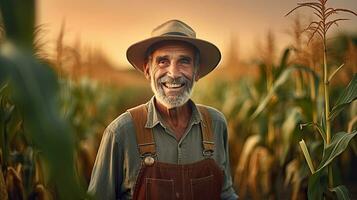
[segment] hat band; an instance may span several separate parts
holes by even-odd
[[[181,32],[168,32],[166,33],[161,35],[164,36],[183,36],[190,37],[190,36]]]

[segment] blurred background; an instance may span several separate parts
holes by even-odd
[[[86,0],[40,0],[19,10],[30,14],[33,7],[34,28],[30,30],[33,44],[31,59],[41,60],[51,72],[58,87],[54,102],[58,103],[57,113],[70,134],[56,137],[68,137],[71,145],[69,154],[73,154],[73,164],[79,186],[83,192],[87,188],[95,158],[104,129],[114,119],[129,108],[145,102],[151,98],[152,94],[149,83],[143,75],[133,69],[127,61],[125,55],[126,50],[131,44],[149,37],[153,28],[170,19],[179,19],[190,25],[197,32],[197,37],[215,43],[222,51],[222,61],[214,71],[196,84],[192,98],[195,102],[212,106],[223,112],[228,120],[231,167],[235,189],[242,199],[307,199],[308,179],[311,173],[299,146],[299,141],[304,138],[316,167],[322,159],[323,142],[315,126],[307,126],[301,129],[299,125],[311,122],[320,124],[323,113],[322,66],[323,55],[321,42],[317,36],[309,40],[309,33],[301,34],[315,16],[305,8],[286,17],[287,13],[298,4],[295,0],[273,0],[268,2],[260,0],[243,1],[239,0],[172,1]],[[33,133],[28,136],[22,108],[30,105],[23,100],[16,101],[16,90],[2,79],[0,90],[2,139],[1,156],[3,186],[0,191],[7,192],[9,199],[58,199],[61,191],[51,178],[51,154],[42,156],[42,152],[52,147],[39,145],[42,136]],[[357,17],[348,12],[337,17],[350,19],[332,27],[328,35],[328,65],[331,72],[344,63],[343,67],[330,83],[330,101],[333,106],[357,72]],[[352,139],[350,144],[333,164],[336,184],[344,183],[352,198],[357,198],[357,152],[356,139]],[[332,133],[343,131],[351,133],[356,130],[357,103],[353,99],[345,110],[332,120]],[[329,6],[349,9],[357,12],[357,2],[353,0],[330,1]],[[6,36],[10,36],[5,23],[0,30],[0,44],[5,44]],[[47,127],[60,126],[49,122]],[[44,79],[38,91],[47,83]],[[24,23],[13,20],[8,24]]]

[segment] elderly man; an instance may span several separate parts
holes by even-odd
[[[226,120],[220,112],[208,106],[196,105],[190,98],[194,83],[212,71],[220,61],[221,55],[219,49],[211,43],[197,38],[194,30],[186,24],[178,20],[171,20],[154,29],[151,38],[135,43],[127,49],[127,57],[130,63],[138,70],[143,72],[145,76],[151,83],[151,87],[155,96],[146,104],[130,109],[112,122],[106,129],[102,139],[93,170],[88,191],[98,199],[187,199],[192,200],[205,199],[238,199],[233,189],[229,163],[227,129]]]

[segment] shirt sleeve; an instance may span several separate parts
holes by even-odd
[[[123,153],[119,149],[118,141],[116,141],[114,132],[108,127],[107,127],[103,135],[99,148],[95,162],[92,172],[90,183],[88,189],[88,193],[93,196],[98,200],[112,200],[117,198],[115,194],[119,194],[118,190],[122,183],[122,166],[117,163],[122,163],[123,157]]]
[[[222,191],[221,195],[221,199],[226,200],[234,200],[238,199],[238,195],[234,191],[232,182],[229,158],[229,145],[228,141],[227,124],[224,118],[225,125],[224,123],[223,134],[224,145],[224,149],[226,156],[226,161],[224,164],[224,179]]]

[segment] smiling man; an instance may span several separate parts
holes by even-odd
[[[147,103],[128,110],[112,122],[106,129],[102,139],[93,170],[88,192],[98,199],[186,199],[190,200],[203,199],[237,199],[237,194],[233,191],[229,163],[227,129],[227,125],[223,114],[211,107],[195,104],[190,98],[194,83],[212,71],[220,61],[221,55],[219,49],[211,43],[197,38],[194,30],[186,24],[178,20],[171,20],[153,29],[152,37],[134,44],[127,49],[127,59],[137,70],[141,71],[150,82],[154,97]]]

